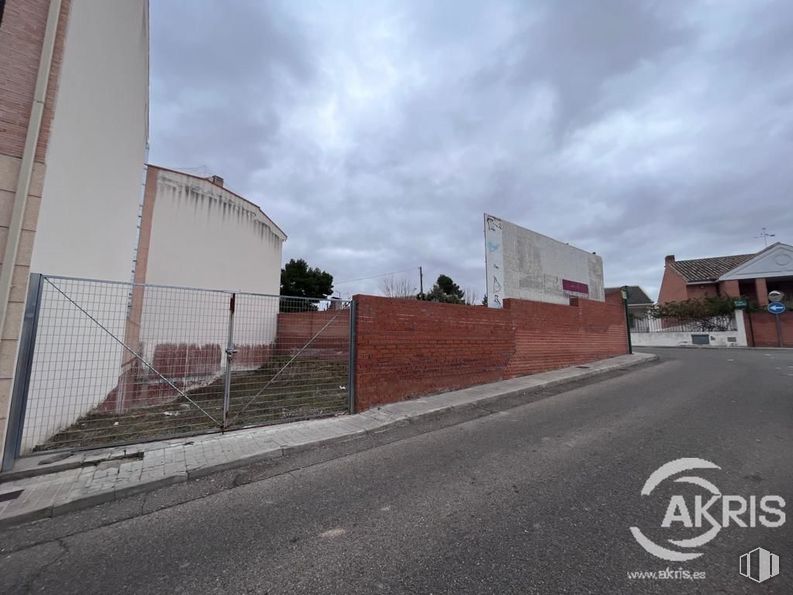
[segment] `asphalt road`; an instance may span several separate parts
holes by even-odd
[[[793,519],[780,528],[728,526],[699,550],[704,555],[690,562],[668,562],[654,557],[638,546],[628,527],[638,526],[655,541],[695,536],[703,531],[659,528],[670,494],[683,494],[691,503],[702,487],[665,482],[650,496],[639,495],[646,478],[663,463],[682,457],[700,457],[716,463],[721,469],[689,472],[711,480],[725,495],[780,495],[793,503],[793,350],[658,350],[660,363],[515,408],[311,466],[102,527],[86,529],[75,526],[70,535],[24,547],[18,532],[0,536],[5,553],[0,562],[0,591],[70,593],[660,593],[793,593]],[[781,574],[759,586],[738,573],[739,556],[759,545],[780,556]],[[705,573],[704,579],[630,580],[627,573],[668,569]]]

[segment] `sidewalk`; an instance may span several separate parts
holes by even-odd
[[[321,446],[349,441],[397,425],[471,408],[486,408],[511,398],[530,395],[541,390],[598,376],[609,372],[626,369],[657,359],[652,354],[632,354],[592,363],[464,389],[383,406],[358,414],[185,438],[122,447],[80,452],[59,460],[51,454],[20,459],[12,472],[0,475],[0,528],[58,515],[153,490],[172,484]]]

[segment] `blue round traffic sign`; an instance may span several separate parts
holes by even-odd
[[[777,303],[772,303],[768,304],[767,309],[770,313],[777,315],[781,314],[785,312],[786,308],[784,304],[779,302],[775,302]]]

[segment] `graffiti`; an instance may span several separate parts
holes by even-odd
[[[488,307],[499,308],[503,306],[502,301],[504,293],[503,260],[503,225],[501,220],[485,213],[486,272],[488,303]]]
[[[502,230],[502,224],[501,220],[489,215],[486,215],[486,223],[488,230],[492,232],[497,230],[500,231]]]

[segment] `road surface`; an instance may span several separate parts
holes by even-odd
[[[656,542],[693,537],[704,530],[659,527],[671,494],[683,494],[689,503],[704,488],[665,480],[650,496],[639,495],[646,478],[663,463],[683,457],[704,458],[721,468],[687,473],[709,479],[724,495],[780,495],[793,503],[793,350],[678,350],[658,350],[661,360],[656,364],[512,409],[266,479],[135,518],[88,530],[75,526],[69,535],[26,547],[19,531],[0,535],[4,554],[0,562],[0,591],[67,593],[558,593],[793,593],[793,520],[779,528],[727,526],[703,547],[681,550],[703,553],[691,562],[669,562],[654,557],[639,546],[629,528],[635,525]],[[781,573],[760,586],[739,574],[739,555],[760,546],[780,556]],[[698,579],[638,579],[628,573],[666,570],[698,573]]]

